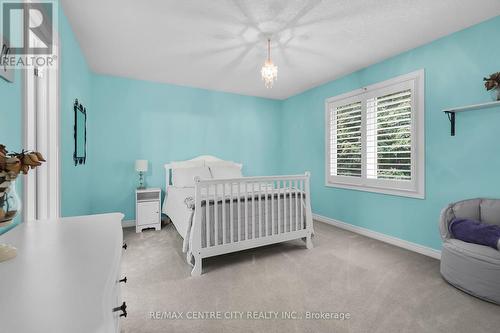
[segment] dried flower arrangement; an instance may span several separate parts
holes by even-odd
[[[485,87],[487,90],[488,91],[496,89],[497,91],[497,97],[496,95],[497,100],[500,100],[500,72],[499,72],[491,74],[488,78],[484,78],[483,80],[485,81]]]
[[[13,152],[9,153],[4,145],[0,144],[0,225],[4,222],[9,221],[17,214],[17,211],[5,211],[5,203],[7,199],[7,194],[12,183],[16,179],[20,173],[26,175],[30,169],[34,169],[42,164],[42,162],[46,162],[42,155],[38,152],[24,151],[24,150],[20,153],[15,153]]]

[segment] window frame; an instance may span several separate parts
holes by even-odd
[[[347,189],[424,199],[425,195],[425,71],[422,69],[358,89],[353,91],[325,99],[325,186],[330,187]],[[367,101],[371,98],[382,95],[396,88],[409,84],[412,90],[411,138],[411,170],[412,180],[406,183],[396,180],[367,179]],[[340,105],[351,103],[357,99],[362,102],[361,118],[362,168],[361,177],[331,176],[330,136],[330,107],[336,103]]]

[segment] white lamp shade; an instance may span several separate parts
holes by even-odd
[[[147,172],[148,168],[148,160],[136,160],[135,163],[135,170],[138,172]]]

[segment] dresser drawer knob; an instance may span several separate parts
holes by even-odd
[[[125,278],[119,280],[118,282],[121,283],[127,283],[127,277],[123,277]]]
[[[121,306],[114,308],[113,307],[113,312],[123,311],[122,312],[122,314],[120,314],[120,317],[127,317],[127,313],[126,309],[127,307],[126,302],[123,302]]]
[[[125,243],[123,243],[122,248],[126,250],[127,248],[127,244]]]

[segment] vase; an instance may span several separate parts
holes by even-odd
[[[0,227],[5,227],[9,225],[13,222],[14,218],[19,215],[21,208],[21,202],[17,194],[14,180],[7,180],[5,176],[0,177]],[[17,249],[11,245],[5,244],[0,244],[0,262],[6,261],[15,258],[17,254]]]
[[[491,97],[493,101],[500,101],[500,88],[498,88],[490,90]]]
[[[0,227],[5,227],[11,224],[15,217],[19,215],[21,208],[21,202],[18,196],[16,191],[15,180],[4,180],[2,183],[0,179]]]

